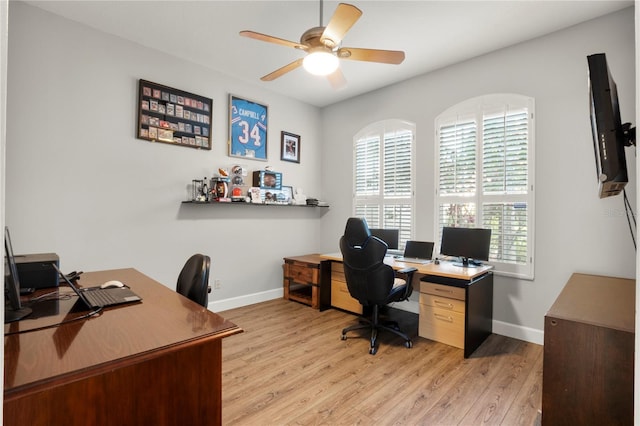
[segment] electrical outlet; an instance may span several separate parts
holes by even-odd
[[[218,290],[221,289],[221,285],[222,285],[220,280],[216,279],[215,281],[214,279],[214,289]]]

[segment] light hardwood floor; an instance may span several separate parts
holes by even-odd
[[[336,425],[478,425],[482,424],[525,425],[538,425],[541,405],[542,367],[542,346],[493,334],[469,359],[464,359],[461,349],[417,337],[417,315],[395,310],[391,312],[403,329],[413,335],[413,349],[405,348],[401,339],[390,333],[379,334],[380,349],[374,357],[368,353],[369,340],[352,332],[346,342],[340,339],[341,329],[357,321],[357,317],[334,309],[321,312],[295,302],[279,299],[218,313],[245,329],[243,333],[223,339],[223,390],[222,401],[224,425],[303,425],[315,424]]]

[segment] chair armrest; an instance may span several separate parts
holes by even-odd
[[[413,292],[413,287],[412,283],[414,274],[418,269],[415,267],[406,267],[402,269],[395,272],[398,274],[402,274],[406,276],[406,281],[407,281],[404,294],[401,300],[407,300]]]

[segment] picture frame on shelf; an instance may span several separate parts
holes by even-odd
[[[295,134],[283,131],[281,133],[281,160],[286,161],[300,163],[300,144],[301,140],[300,136]]]
[[[260,197],[263,203],[270,204],[278,204],[287,205],[292,203],[293,193],[291,186],[281,186],[281,189],[268,189],[260,188]]]
[[[229,94],[229,156],[256,160],[267,161],[268,133],[268,106],[258,102]]]

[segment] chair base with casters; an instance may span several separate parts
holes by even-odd
[[[391,332],[404,339],[406,348],[411,348],[413,344],[408,335],[401,331],[397,323],[393,321],[385,322],[380,322],[380,308],[377,304],[372,307],[372,315],[371,319],[362,317],[360,323],[347,327],[342,330],[341,340],[347,340],[347,332],[363,329],[371,329],[370,346],[369,353],[373,355],[377,354],[378,346],[377,339],[379,330],[385,330]]]

